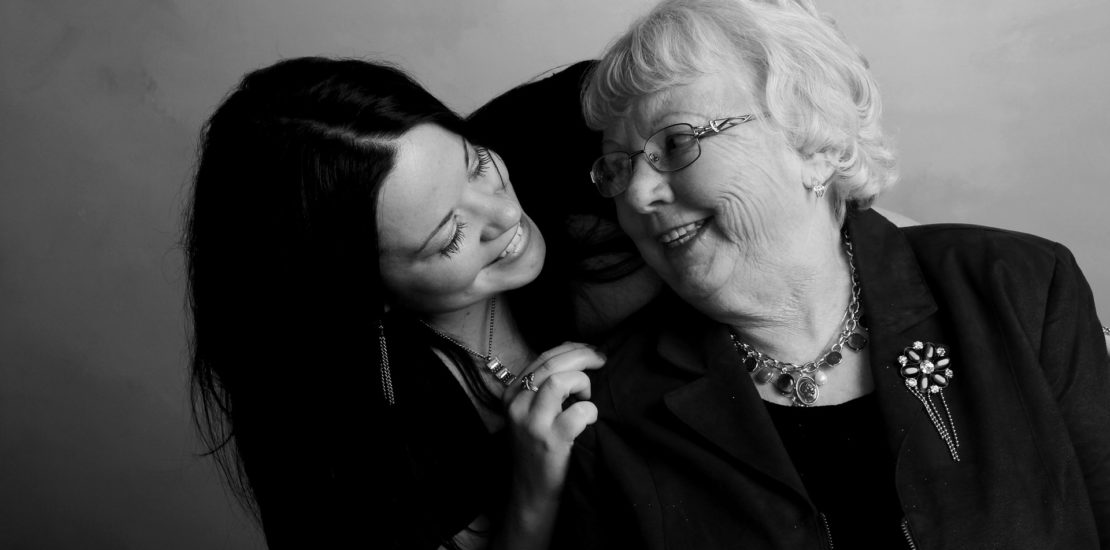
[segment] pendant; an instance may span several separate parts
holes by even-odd
[[[805,406],[811,406],[816,402],[819,396],[819,386],[815,379],[807,375],[799,377],[795,386],[793,398],[796,405]]]
[[[485,366],[503,386],[508,387],[514,382],[516,376],[503,365],[498,358],[494,356],[490,356],[487,361]]]
[[[856,332],[849,336],[846,342],[847,346],[854,351],[860,351],[868,344],[868,338],[863,334]]]
[[[795,391],[796,384],[793,375],[784,372],[777,377],[774,383],[777,390],[782,394],[787,396],[792,395]]]

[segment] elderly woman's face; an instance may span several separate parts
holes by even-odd
[[[659,173],[640,155],[635,158],[629,188],[616,198],[620,224],[635,242],[647,262],[686,300],[723,299],[722,293],[751,291],[742,284],[759,281],[759,275],[779,275],[793,253],[805,250],[806,217],[812,217],[813,205],[802,182],[807,163],[764,120],[756,120],[701,139],[701,155],[693,164],[677,172]],[[712,119],[757,114],[763,111],[745,78],[712,76],[639,99],[626,117],[604,131],[604,152],[641,150],[647,137],[665,126],[682,122],[700,126]]]

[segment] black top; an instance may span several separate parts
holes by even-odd
[[[418,336],[420,329],[390,319],[385,324],[395,401],[391,406],[373,394],[382,391],[377,369],[364,369],[365,381],[352,389],[352,402],[333,404],[337,409],[354,416],[338,426],[322,425],[315,428],[327,436],[290,432],[288,453],[274,453],[263,462],[269,474],[280,476],[273,494],[260,495],[259,504],[268,547],[272,550],[314,548],[437,549],[483,513],[495,518],[504,507],[510,472],[506,433],[490,434],[456,377]]]
[[[880,412],[875,394],[871,393],[843,404],[815,407],[793,407],[767,402],[766,407],[811,500],[827,520],[829,533],[837,549],[872,548],[901,548],[907,545],[900,528],[901,512],[894,485],[894,461],[886,446]]]
[[[379,547],[416,548],[436,548],[483,513],[495,516],[503,506],[511,463],[508,456],[506,433],[490,434],[459,382],[438,357],[426,350],[418,350],[419,341],[410,343],[399,337],[390,340],[391,351],[396,404],[386,408],[382,430],[362,436],[371,439],[377,455],[362,465],[375,464],[380,470],[367,474],[376,479],[378,501],[382,509],[375,522],[384,532],[371,538]]]

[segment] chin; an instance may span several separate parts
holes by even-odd
[[[722,281],[720,277],[714,277],[713,265],[688,265],[681,268],[672,265],[667,281],[673,290],[687,301],[692,301],[708,299],[712,299],[719,295],[728,278]]]
[[[535,241],[531,250],[530,250],[527,258],[528,262],[529,282],[535,280],[540,274],[545,263],[546,257],[546,245],[542,236],[537,231]]]

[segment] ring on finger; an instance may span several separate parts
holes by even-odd
[[[535,374],[534,372],[530,372],[521,377],[521,385],[527,390],[534,392],[538,392],[539,388],[535,384],[534,380]]]

